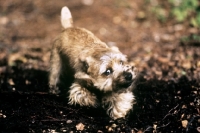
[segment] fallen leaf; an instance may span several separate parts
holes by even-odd
[[[187,127],[188,121],[186,120],[182,120],[182,127],[186,128]]]
[[[81,123],[80,123],[76,125],[76,129],[81,131],[84,130],[85,125]]]

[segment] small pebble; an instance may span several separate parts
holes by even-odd
[[[66,123],[68,124],[72,123],[72,120],[67,120]]]

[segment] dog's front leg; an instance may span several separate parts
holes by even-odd
[[[78,78],[80,79],[75,79],[75,81],[71,86],[69,92],[69,104],[78,104],[82,106],[91,106],[95,107],[99,104],[98,103],[96,95],[88,90],[87,87],[90,87],[92,85],[92,81],[86,78],[87,79],[82,79]]]
[[[134,101],[134,97],[132,93],[133,92],[127,91],[126,92],[116,93],[112,93],[102,98],[102,99],[103,108],[104,106],[107,110],[107,114],[114,119],[123,118],[127,115],[128,112],[132,109]]]

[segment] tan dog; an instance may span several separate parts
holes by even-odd
[[[78,104],[82,106],[93,106],[102,105],[106,109],[109,116],[114,119],[125,117],[127,113],[131,110],[134,102],[134,96],[132,92],[133,86],[133,82],[136,76],[135,68],[127,63],[127,58],[118,49],[114,48],[110,48],[103,42],[98,39],[94,34],[87,30],[83,28],[79,28],[73,27],[72,18],[70,11],[67,7],[63,7],[61,11],[61,22],[64,29],[60,35],[56,39],[53,46],[51,54],[51,61],[49,82],[50,86],[50,92],[54,94],[62,93],[62,89],[66,90],[69,94],[69,104]],[[69,88],[67,83],[71,83]]]

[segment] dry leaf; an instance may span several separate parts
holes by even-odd
[[[81,123],[80,123],[76,125],[76,129],[78,130],[82,130],[80,131],[84,130],[85,125]]]
[[[187,120],[183,120],[182,123],[182,127],[186,128],[187,127],[188,121]]]

